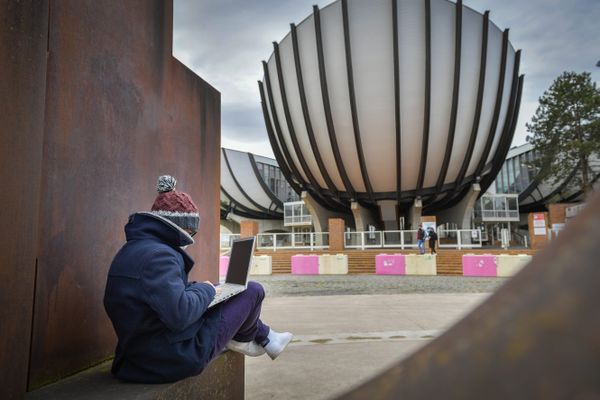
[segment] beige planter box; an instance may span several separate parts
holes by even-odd
[[[272,275],[272,257],[267,255],[262,255],[260,256],[254,256],[250,272],[251,275]]]
[[[338,254],[334,255],[319,255],[319,275],[343,275],[348,274],[348,256],[344,254]]]
[[[526,255],[522,254],[518,255],[512,255],[502,254],[497,256],[497,277],[508,277],[513,276],[518,273],[521,269],[531,261],[532,257],[531,255]]]
[[[406,275],[437,275],[436,260],[436,255],[427,254],[421,255],[414,254],[406,255],[406,265],[405,267]]]

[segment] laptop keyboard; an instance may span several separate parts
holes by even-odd
[[[215,297],[209,306],[209,307],[237,294],[244,290],[244,286],[241,285],[223,284],[219,286],[220,291]]]

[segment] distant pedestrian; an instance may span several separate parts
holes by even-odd
[[[429,226],[428,231],[429,245],[431,250],[431,254],[437,254],[436,251],[436,243],[438,239],[437,233],[435,232],[434,228],[430,227]]]
[[[425,241],[425,232],[422,227],[422,223],[418,225],[417,238],[417,243],[420,255],[425,253],[424,243]]]

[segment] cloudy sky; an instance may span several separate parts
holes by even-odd
[[[326,6],[333,0],[174,0],[174,55],[190,68],[220,91],[222,95],[222,146],[272,157],[261,111],[257,80],[262,79],[261,61],[268,59],[272,51],[272,41],[279,41],[288,33],[290,22],[298,23],[312,13],[312,5]],[[526,76],[519,122],[513,145],[525,143],[526,131],[525,126],[537,108],[537,100],[560,73],[566,70],[592,72],[593,79],[600,83],[600,68],[594,65],[600,60],[600,0],[464,0],[464,4],[480,12],[491,10],[490,18],[502,29],[510,28],[510,39],[515,48],[523,50],[521,70]]]

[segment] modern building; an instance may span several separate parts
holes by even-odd
[[[327,217],[334,213],[345,215],[356,230],[365,230],[370,225],[383,229],[413,228],[422,215],[436,215],[439,221],[469,227],[476,199],[489,188],[502,166],[510,147],[516,125],[524,77],[519,74],[520,54],[510,42],[508,29],[502,30],[491,21],[488,12],[482,14],[458,2],[443,0],[338,0],[321,9],[315,6],[311,15],[297,25],[291,24],[291,31],[275,47],[268,61],[263,62],[264,75],[259,86],[267,132],[276,158],[283,174],[317,219],[315,226],[324,226]]]
[[[577,168],[563,181],[553,182],[549,179],[541,180],[538,168],[534,166],[534,161],[538,158],[538,154],[531,144],[524,144],[510,149],[506,159],[495,180],[487,191],[475,205],[473,224],[481,228],[485,236],[489,236],[491,242],[498,241],[502,230],[506,229],[510,239],[523,239],[528,233],[528,212],[535,212],[548,211],[550,204],[563,203],[579,203],[584,200],[584,194],[579,180],[575,175],[581,172]],[[596,157],[592,157],[590,165],[591,169],[590,176],[595,189],[600,188],[600,160]]]
[[[571,203],[583,201],[583,190],[578,179],[574,179],[577,173],[581,173],[577,167],[567,178],[560,182],[552,182],[548,180],[541,180],[537,178],[538,174],[533,165],[538,155],[531,144],[525,144],[511,149],[491,189],[500,194],[518,194],[519,207],[522,212],[539,211],[546,211],[549,203]],[[600,159],[593,157],[590,161],[590,178],[595,187],[600,186]]]
[[[298,200],[298,196],[287,182],[275,160],[265,157],[245,152],[221,148],[221,226],[230,232],[239,232],[239,224],[242,219],[249,219],[259,221],[261,225],[261,231],[272,231],[283,230],[284,208],[284,202],[292,202]]]

